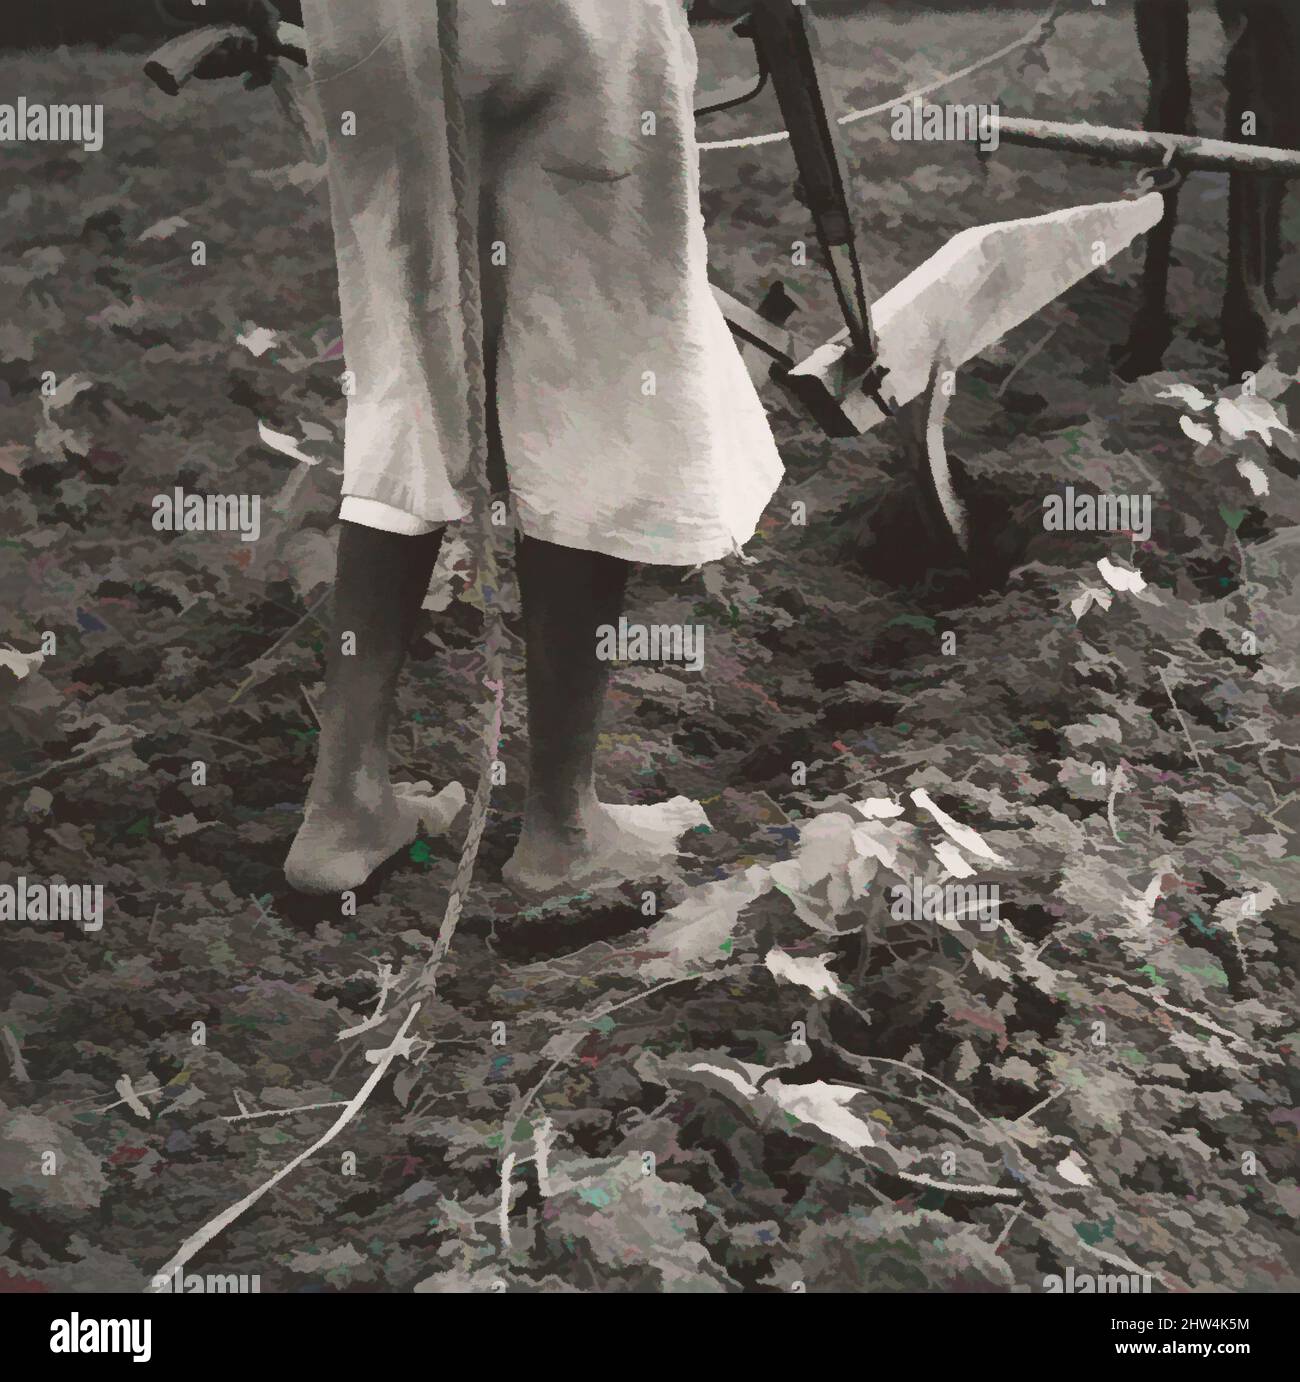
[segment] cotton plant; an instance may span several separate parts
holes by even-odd
[[[1132,595],[1146,603],[1158,602],[1158,597],[1148,589],[1147,583],[1140,573],[1128,565],[1104,556],[1095,563],[1103,583],[1099,585],[1085,581],[1069,599],[1069,605],[1077,623],[1095,606],[1104,612],[1109,611],[1117,595]]]
[[[1192,445],[1198,462],[1230,461],[1248,488],[1252,500],[1268,496],[1278,474],[1269,463],[1273,452],[1300,461],[1300,439],[1290,426],[1285,405],[1278,401],[1297,378],[1270,365],[1212,396],[1191,383],[1166,377],[1154,382],[1153,400],[1180,409],[1179,428]],[[1224,514],[1234,530],[1241,523]]]

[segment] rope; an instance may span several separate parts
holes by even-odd
[[[1060,0],[1055,0],[1046,13],[1022,36],[998,50],[958,71],[948,74],[875,106],[849,112],[839,117],[836,123],[845,126],[876,115],[883,114],[972,74],[1003,59],[1020,48],[1030,45],[1039,49],[1053,33]],[[696,146],[702,151],[748,148],[788,141],[790,136],[787,130],[726,140],[702,142]]]
[[[450,947],[472,881],[477,855],[486,824],[492,786],[492,771],[501,738],[504,701],[502,654],[506,636],[499,596],[498,527],[491,522],[492,493],[489,475],[484,322],[475,182],[471,170],[472,145],[460,85],[459,0],[437,0],[438,31],[448,154],[455,207],[458,270],[463,327],[470,477],[478,521],[475,528],[478,581],[485,613],[485,685],[493,694],[492,709],[484,731],[482,760],[471,807],[469,825],[435,945],[418,981],[421,986],[433,986],[438,966]]]
[[[476,199],[471,195],[470,140],[458,82],[459,64],[458,0],[437,0],[447,140],[455,205],[459,277],[463,317],[471,476],[479,509],[479,568],[486,620],[485,649],[487,668],[485,683],[493,693],[493,710],[484,734],[483,761],[472,804],[470,823],[435,946],[417,978],[400,990],[406,999],[414,988],[433,988],[438,967],[450,946],[472,878],[491,793],[491,770],[501,735],[504,692],[500,658],[506,629],[497,600],[497,537],[491,521],[491,489],[487,466],[486,387]],[[327,1131],[239,1201],[226,1208],[189,1236],[158,1274],[169,1277],[290,1174],[330,1142],[358,1115],[397,1057],[409,1058],[416,1038],[408,1034],[422,1006],[415,998],[404,1008],[383,1012],[384,988],[374,1017],[341,1034],[339,1039],[356,1036],[381,1025],[400,1012],[404,1019],[388,1047],[366,1053],[375,1067]]]

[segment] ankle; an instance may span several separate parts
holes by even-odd
[[[390,768],[387,744],[369,740],[362,742],[342,742],[323,732],[317,764],[308,793],[308,804],[316,806],[353,805],[363,810],[375,810],[391,792]]]

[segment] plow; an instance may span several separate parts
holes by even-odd
[[[1141,166],[1135,184],[1118,199],[964,229],[889,290],[877,296],[865,268],[869,260],[848,191],[841,127],[919,97],[914,91],[872,109],[834,117],[823,91],[815,25],[804,6],[785,0],[754,0],[733,31],[754,48],[756,76],[696,113],[697,123],[750,102],[770,88],[778,104],[784,128],[767,134],[699,146],[705,150],[790,143],[797,173],[792,195],[810,212],[819,262],[829,278],[843,325],[831,336],[810,348],[790,323],[801,305],[782,278],[770,282],[754,308],[714,283],[712,291],[756,384],[777,389],[829,438],[855,438],[885,422],[892,430],[911,481],[933,562],[965,561],[976,539],[944,442],[944,420],[962,366],[1114,257],[1163,220],[1169,191],[1191,170],[1233,171],[1280,178],[1300,177],[1300,150],[1048,120],[998,116],[999,142]],[[310,139],[312,123],[289,72],[308,65],[303,32],[285,22],[272,39],[236,24],[200,27],[172,39],[149,58],[144,72],[164,93],[177,96],[190,80],[242,76],[249,87],[271,85],[286,113]],[[1055,7],[1028,36],[984,61],[992,61],[1052,32]],[[928,92],[985,64],[978,63],[922,89]]]

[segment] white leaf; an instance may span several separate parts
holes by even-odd
[[[1272,885],[1266,883],[1260,888],[1238,897],[1227,897],[1215,907],[1215,916],[1220,920],[1240,921],[1245,918],[1251,918],[1261,915],[1280,900],[1280,895]]]
[[[1109,610],[1112,604],[1113,596],[1109,590],[1103,588],[1089,587],[1083,587],[1078,595],[1071,600],[1070,607],[1077,621],[1081,619],[1095,603],[1104,611]]]
[[[863,859],[855,847],[857,830],[869,830],[871,825],[865,823],[855,826],[854,817],[842,812],[828,812],[801,823],[799,844],[793,858],[771,865],[770,872],[772,881],[791,903],[800,919],[815,930],[831,933],[837,931],[836,918],[850,907],[854,900],[864,895],[877,867],[874,859]]]
[[[158,832],[170,843],[175,843],[182,839],[206,829],[212,828],[214,822],[200,822],[193,812],[181,816],[158,820]]]
[[[1186,383],[1176,382],[1166,386],[1155,396],[1160,399],[1175,399],[1196,411],[1201,411],[1210,406],[1211,400],[1196,387]]]
[[[365,1061],[377,1065],[381,1063],[391,1054],[394,1059],[403,1057],[409,1058],[416,1038],[408,1035],[394,1038],[388,1047],[367,1049],[364,1054]]]
[[[765,966],[774,977],[805,987],[818,996],[829,994],[843,997],[843,991],[837,978],[828,970],[825,957],[795,957],[778,948],[772,948],[765,958]]]
[[[900,875],[899,855],[905,844],[892,828],[883,826],[873,822],[866,822],[854,828],[851,835],[852,846],[863,860],[871,860]]]
[[[1139,573],[1116,565],[1107,558],[1101,558],[1096,563],[1098,571],[1110,586],[1117,591],[1135,593],[1145,589],[1146,583]]]
[[[1271,444],[1273,430],[1292,437],[1293,432],[1279,416],[1271,403],[1257,396],[1242,396],[1237,398],[1220,399],[1216,405],[1215,412],[1221,430],[1230,440],[1241,440],[1251,433],[1258,435],[1267,444]]]
[[[740,916],[751,903],[771,889],[773,879],[765,868],[755,865],[728,879],[701,885],[646,932],[644,943],[637,948],[653,955],[641,966],[640,973],[647,981],[667,980],[696,972],[697,968],[724,961],[728,954],[722,948],[731,938]]]
[[[40,668],[44,660],[44,656],[38,653],[26,654],[13,649],[0,649],[0,667],[4,667],[20,680],[26,678],[31,672]]]
[[[917,788],[910,793],[913,802],[929,812],[942,829],[963,848],[979,857],[991,862],[1005,865],[1007,861],[983,841],[973,829],[961,824],[945,812],[934,802],[925,789]]]
[[[1071,1152],[1068,1156],[1060,1161],[1056,1168],[1058,1174],[1069,1183],[1077,1186],[1086,1187],[1092,1186],[1093,1182],[1084,1168],[1077,1152]]]
[[[117,1081],[115,1087],[118,1093],[133,1113],[147,1121],[151,1116],[148,1109],[134,1089],[129,1075],[124,1073]]]
[[[241,333],[237,335],[237,342],[247,348],[256,358],[264,354],[276,343],[277,333],[264,327],[255,327],[246,334]]]
[[[701,1073],[720,1079],[741,1093],[751,1097],[757,1093],[756,1080],[766,1072],[766,1067],[753,1065],[742,1062],[735,1062],[744,1069],[738,1070],[707,1063],[697,1063],[690,1066],[689,1070],[693,1073]]]
[[[886,819],[896,817],[903,814],[904,807],[888,798],[868,798],[854,803],[855,809],[868,819]]]
[[[934,851],[947,873],[956,878],[960,879],[972,876],[977,871],[969,865],[956,847],[946,841],[934,845]]]
[[[844,1105],[862,1092],[857,1089],[819,1081],[800,1085],[784,1085],[777,1081],[769,1081],[762,1088],[762,1093],[771,1097],[783,1110],[804,1122],[814,1125],[851,1148],[857,1149],[875,1145],[869,1125],[848,1111]]]
[[[78,394],[94,387],[94,381],[82,375],[72,374],[58,383],[53,394],[41,399],[46,417],[50,413],[70,404]]]
[[[1179,425],[1184,434],[1202,447],[1213,440],[1213,431],[1207,426],[1197,422],[1185,414],[1180,416]]]
[[[188,221],[184,217],[174,216],[157,222],[142,232],[138,238],[142,241],[168,238],[178,230],[188,225]]]
[[[1249,483],[1253,496],[1265,496],[1269,494],[1269,484],[1267,476],[1263,469],[1255,462],[1247,459],[1240,459],[1237,464],[1237,470]]]
[[[291,436],[274,431],[259,420],[258,425],[259,437],[268,447],[297,461],[312,466],[319,464],[320,458],[311,456],[302,451],[298,442]]]

